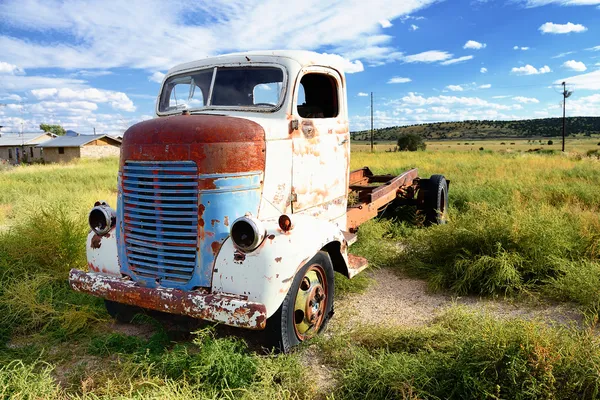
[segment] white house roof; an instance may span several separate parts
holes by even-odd
[[[2,134],[0,137],[0,147],[13,146],[19,146],[26,145],[35,140],[43,136],[47,135],[47,133],[27,133],[22,135],[16,134]],[[47,140],[52,140],[49,136]]]
[[[61,147],[80,147],[85,145],[95,140],[103,138],[108,138],[117,142],[120,143],[122,142],[118,139],[114,138],[104,134],[98,135],[91,135],[69,136],[60,136],[56,138],[43,143],[38,146],[42,148]]]
[[[218,64],[223,64],[238,63],[247,64],[253,61],[267,62],[269,61],[274,62],[282,58],[295,61],[302,66],[313,65],[332,66],[343,73],[344,60],[341,56],[333,54],[323,54],[309,51],[299,50],[262,50],[260,51],[251,51],[247,52],[226,54],[185,63],[177,65],[168,71],[167,75],[181,71],[200,68],[206,66]]]

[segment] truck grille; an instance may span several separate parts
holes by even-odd
[[[180,284],[187,282],[191,279],[197,264],[198,218],[198,194],[197,167],[194,162],[126,162],[123,169],[122,180],[122,190],[124,210],[123,217],[123,230],[127,262],[131,271],[137,276],[162,282],[169,281]]]

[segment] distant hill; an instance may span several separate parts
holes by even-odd
[[[550,137],[562,135],[562,118],[539,119],[508,121],[482,120],[433,123],[382,128],[374,130],[374,140],[396,140],[402,133],[416,133],[430,140],[441,139],[456,139],[463,138],[468,139],[538,137]],[[568,135],[583,135],[587,136],[600,134],[600,117],[568,117],[566,123],[566,130]],[[370,131],[364,131],[352,132],[351,136],[353,140],[370,140]]]

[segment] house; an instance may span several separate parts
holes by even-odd
[[[106,135],[99,135],[61,136],[39,145],[40,148],[43,149],[44,159],[47,162],[67,162],[77,158],[98,158],[114,156],[118,156],[120,152],[121,141]]]
[[[42,133],[12,134],[6,134],[0,133],[0,160],[5,160],[12,164],[17,164],[23,162],[39,161],[44,158],[43,151],[38,145],[46,142],[56,137],[54,134],[46,132]]]

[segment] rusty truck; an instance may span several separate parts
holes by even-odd
[[[128,322],[138,310],[156,310],[248,329],[265,330],[273,346],[285,351],[320,332],[334,313],[334,271],[351,278],[368,266],[365,259],[348,253],[348,248],[356,239],[356,229],[391,203],[414,204],[420,209],[427,223],[443,223],[446,218],[448,183],[442,174],[420,179],[415,168],[398,175],[376,175],[367,167],[350,172],[350,133],[345,75],[336,57],[304,51],[266,51],[224,55],[172,67],[164,77],[156,103],[156,118],[132,125],[123,135],[117,184],[118,191],[116,208],[98,200],[89,213],[90,232],[87,239],[88,271],[71,269],[69,280],[73,290],[104,298],[109,315]]]

